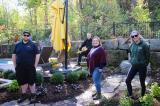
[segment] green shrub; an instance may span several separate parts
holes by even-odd
[[[123,96],[120,100],[120,106],[132,106],[133,104],[133,100],[129,97],[124,96],[124,98]]]
[[[9,74],[14,73],[12,70],[6,70],[8,71],[4,71],[3,74],[3,78],[8,79]]]
[[[64,75],[62,73],[58,72],[57,72],[53,74],[52,75],[50,79],[50,82],[53,84],[58,85],[59,84],[63,84],[64,82]]]
[[[5,70],[1,69],[0,70],[0,78],[4,77],[3,76],[3,71]]]
[[[15,73],[11,73],[8,75],[8,79],[12,80],[16,80],[16,74]]]
[[[19,86],[17,80],[13,80],[11,84],[9,86],[8,84],[7,90],[10,92],[16,92],[19,88]]]
[[[3,72],[0,72],[0,78],[4,77],[3,76]]]
[[[37,72],[36,75],[36,83],[35,81],[36,85],[39,85],[43,83],[44,79],[42,74]]]
[[[151,93],[153,97],[160,97],[160,86],[159,88],[158,83],[153,83],[151,86]]]
[[[88,73],[87,71],[83,70],[79,71],[78,70],[79,75],[79,79],[83,79],[81,80],[86,79],[87,79]]]
[[[153,96],[150,94],[146,94],[146,95],[140,98],[141,105],[144,106],[153,106]]]
[[[67,77],[67,81],[71,84],[72,83],[77,83],[79,79],[79,74],[76,70],[76,72],[72,72],[68,73]]]

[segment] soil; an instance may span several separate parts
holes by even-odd
[[[43,96],[38,96],[37,100],[40,101],[42,102],[40,103],[56,102],[62,100],[68,99],[73,97],[76,96],[80,95],[82,93],[91,86],[92,82],[91,78],[86,79],[88,80],[79,81],[78,86],[79,84],[80,88],[76,89],[73,88],[71,84],[67,83],[64,83],[62,86],[62,90],[59,92],[57,92],[56,85],[54,85],[49,83],[45,83],[44,82],[43,87],[47,88],[47,94]],[[5,103],[3,102],[7,102],[9,101],[18,99],[20,96],[20,91],[14,92],[9,92],[5,89],[1,89],[0,92],[0,104]]]
[[[38,101],[42,101],[40,102],[43,103],[55,102],[72,98],[81,94],[87,90],[92,84],[93,83],[91,77],[89,77],[85,80],[82,80],[78,82],[78,85],[81,87],[77,89],[73,89],[72,85],[66,82],[61,86],[63,86],[61,92],[56,92],[56,86],[52,84],[45,82],[42,86],[47,88],[47,95],[38,97]],[[0,89],[0,104],[1,104],[5,102],[18,99],[20,96],[20,91],[14,92],[7,92],[7,90],[5,89]],[[120,98],[125,95],[125,91],[120,91],[110,100],[111,104],[111,105],[108,106],[118,106],[116,105],[120,103],[119,102]],[[134,99],[134,106],[140,106],[140,104],[138,100],[136,100],[140,97],[140,89],[135,89],[134,91],[133,89],[134,95],[134,97],[137,98],[135,101]],[[104,74],[103,73],[103,78],[105,78],[110,75],[114,73],[117,73],[116,69],[114,69],[106,68]],[[159,68],[153,76],[152,74],[152,80],[158,82],[160,85],[160,70]],[[159,97],[156,102],[158,102],[159,104],[160,99]]]
[[[56,87],[56,85],[51,84],[46,81],[44,82],[42,86],[46,88],[47,88],[47,94],[43,96],[39,96],[38,99],[38,101],[41,101],[41,103],[58,102],[57,101],[65,100],[71,98],[72,98],[81,94],[87,90],[92,84],[93,83],[91,77],[89,77],[85,80],[82,80],[78,82],[79,87],[78,89],[74,89],[72,85],[66,82],[62,85],[62,89],[61,92],[57,92]],[[9,92],[5,89],[0,89],[0,104],[13,100],[17,100],[20,96],[20,91],[14,92]],[[105,78],[109,75],[111,74],[109,70],[110,69],[104,69],[106,70],[103,75],[103,78]]]

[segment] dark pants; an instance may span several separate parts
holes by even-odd
[[[129,97],[130,96],[132,96],[132,87],[131,82],[136,74],[138,72],[139,72],[139,76],[141,87],[142,87],[141,92],[141,96],[144,96],[146,90],[145,81],[146,77],[147,67],[146,66],[142,66],[136,67],[137,66],[132,66],[132,67],[127,76],[126,81],[126,83]]]
[[[88,53],[89,52],[83,52],[79,54],[78,59],[78,65],[80,65],[80,64],[82,57],[83,56],[87,57]]]

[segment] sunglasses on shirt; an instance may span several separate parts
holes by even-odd
[[[22,35],[25,36],[29,37],[31,35],[26,34]]]
[[[138,37],[138,35],[133,35],[135,36],[131,36],[131,38]]]

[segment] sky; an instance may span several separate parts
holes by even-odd
[[[6,6],[8,10],[10,10],[14,9],[18,10],[20,14],[23,14],[24,12],[24,7],[19,5],[18,4],[18,0],[0,0],[0,4],[2,4],[3,1],[5,5],[5,8]]]

